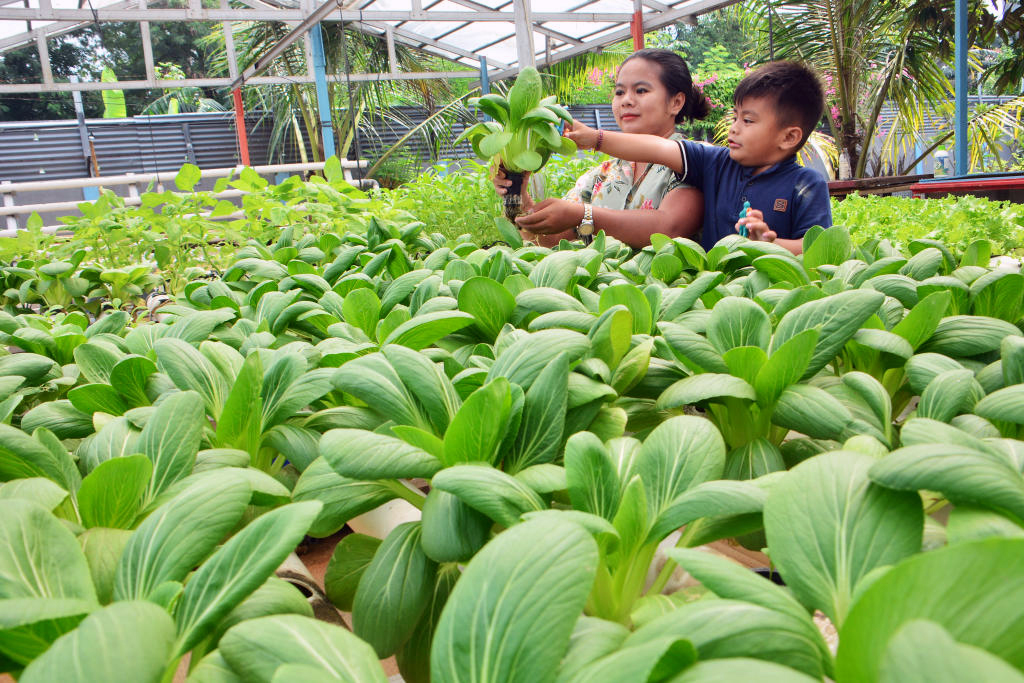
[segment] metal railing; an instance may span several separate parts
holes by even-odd
[[[72,201],[16,205],[15,198],[18,193],[91,188],[128,187],[128,196],[123,199],[126,206],[141,206],[140,186],[147,187],[154,183],[158,192],[164,191],[164,182],[173,181],[175,173],[136,173],[104,177],[84,178],[11,183],[7,181],[0,183],[0,194],[2,201],[0,216],[6,218],[6,229],[0,230],[0,237],[13,237],[18,229],[16,217],[36,213],[45,213],[77,211],[82,201]],[[259,174],[290,174],[320,171],[325,167],[325,162],[267,165],[251,167]],[[366,160],[341,160],[346,180],[359,187],[378,187],[376,180],[353,178],[352,171],[357,168],[364,169],[369,165]],[[223,178],[239,174],[244,167],[206,169],[201,171],[201,179]],[[217,199],[228,199],[237,198],[248,193],[241,190],[233,189],[215,193]],[[66,226],[44,226],[42,231],[51,234]],[[240,217],[241,213],[225,217]],[[96,200],[83,200],[88,203]]]

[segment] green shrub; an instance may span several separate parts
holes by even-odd
[[[428,232],[439,232],[451,240],[467,233],[477,244],[487,244],[500,239],[494,224],[494,217],[501,215],[501,203],[493,188],[488,167],[473,160],[458,162],[441,162],[427,169],[413,180],[392,190],[381,191],[378,196],[393,208],[407,211],[426,224]],[[561,197],[573,187],[579,176],[608,157],[602,154],[585,153],[573,157],[553,156],[543,170],[543,180],[531,185],[536,200],[546,197]],[[455,163],[461,165],[455,170]]]

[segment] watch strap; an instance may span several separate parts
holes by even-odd
[[[589,203],[583,203],[584,214],[580,224],[574,228],[576,235],[586,244],[590,244],[593,240],[593,236],[595,229],[593,218],[593,206]]]

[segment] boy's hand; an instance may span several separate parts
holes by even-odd
[[[546,234],[557,233],[580,224],[583,218],[584,206],[580,203],[554,198],[549,198],[535,204],[531,212],[516,218],[516,224],[520,229],[536,234]]]
[[[749,240],[774,242],[777,238],[777,233],[772,230],[765,222],[761,211],[756,209],[749,209],[746,216],[737,222],[735,228],[738,233],[741,225],[746,225],[748,232]]]
[[[574,119],[572,123],[566,125],[563,135],[574,141],[579,149],[592,149],[596,146],[598,139],[598,131]]]

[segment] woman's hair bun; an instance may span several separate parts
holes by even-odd
[[[640,58],[657,64],[660,68],[660,79],[662,84],[667,90],[670,97],[678,93],[683,93],[686,99],[686,103],[676,117],[676,123],[681,123],[689,119],[701,119],[707,116],[711,108],[710,102],[700,89],[695,86],[686,61],[679,55],[671,50],[661,49],[642,49],[635,52],[624,60],[623,64],[634,58]]]
[[[686,103],[675,121],[679,123],[683,121],[680,117],[699,120],[704,118],[711,112],[711,102],[699,86],[693,85],[691,89],[691,93],[687,96]]]

